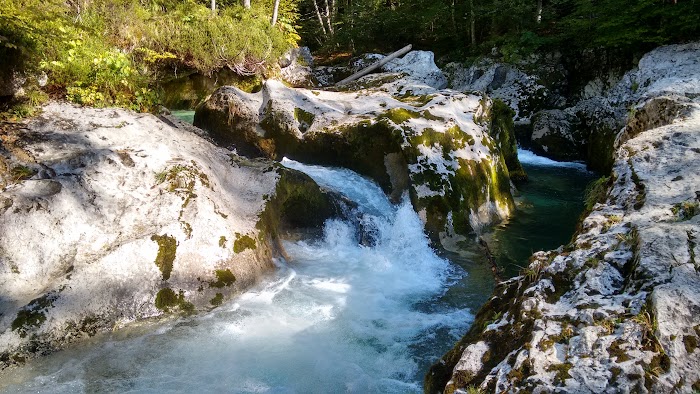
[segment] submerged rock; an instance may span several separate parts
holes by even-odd
[[[0,171],[7,182],[0,193],[0,342],[0,368],[61,347],[70,342],[141,319],[177,312],[186,313],[210,308],[256,282],[265,273],[273,268],[272,255],[282,253],[277,236],[281,228],[319,226],[325,219],[337,213],[332,197],[325,193],[306,175],[282,168],[272,161],[246,159],[211,144],[174,118],[163,121],[154,116],[113,109],[91,109],[53,103],[45,107],[42,114],[11,135],[4,135],[0,156],[7,172]],[[312,213],[299,219],[300,212]]]
[[[640,104],[640,114],[631,118],[624,133],[620,134],[611,176],[600,181],[590,203],[591,208],[571,243],[554,251],[535,253],[521,276],[499,284],[492,297],[478,313],[469,333],[431,369],[426,378],[426,392],[460,393],[471,387],[490,392],[515,392],[519,391],[597,393],[604,392],[692,392],[700,387],[700,275],[698,236],[700,232],[700,211],[698,165],[700,161],[700,101],[667,96],[651,98]]]
[[[223,146],[232,144],[239,153],[278,159],[284,156],[303,162],[346,167],[372,178],[397,202],[406,191],[410,194],[414,207],[420,214],[434,240],[442,236],[466,235],[509,215],[514,206],[510,189],[509,168],[524,176],[516,155],[512,127],[512,112],[494,109],[493,102],[486,97],[434,89],[437,79],[432,73],[424,79],[398,74],[375,74],[364,78],[337,92],[288,88],[280,82],[268,80],[259,94],[248,94],[230,87],[220,89],[198,108],[194,124],[206,130]],[[507,168],[504,154],[512,166]]]

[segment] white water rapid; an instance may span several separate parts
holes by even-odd
[[[537,155],[531,151],[518,148],[518,158],[521,164],[527,164],[535,166],[541,166],[573,168],[578,169],[583,171],[587,171],[586,163],[574,162],[565,162],[557,161],[541,156]]]
[[[421,222],[408,201],[396,206],[392,205],[377,185],[350,171],[311,166],[285,160],[284,165],[307,173],[321,185],[339,192],[357,203],[363,229],[369,242],[360,243],[356,224],[332,219],[325,224],[323,240],[285,243],[291,262],[278,262],[279,269],[270,280],[209,313],[152,327],[127,329],[92,343],[57,353],[7,374],[0,388],[9,392],[124,392],[137,393],[188,392],[266,393],[422,393],[422,380],[428,366],[439,358],[465,332],[473,318],[455,296],[446,296],[451,286],[464,282],[465,270],[435,255],[425,235]]]

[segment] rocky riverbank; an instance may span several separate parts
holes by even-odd
[[[80,338],[146,318],[211,309],[254,283],[273,268],[272,257],[280,252],[277,232],[290,227],[320,227],[325,219],[339,212],[332,196],[324,192],[307,176],[267,160],[249,160],[212,145],[198,130],[173,119],[115,109],[91,109],[56,103],[45,106],[41,115],[24,124],[3,128],[0,167],[2,190],[0,200],[0,368],[59,348]]]
[[[700,229],[700,196],[698,172],[700,160],[700,45],[690,44],[659,48],[644,57],[636,70],[629,72],[607,94],[591,99],[609,106],[625,118],[614,118],[626,126],[615,134],[614,159],[611,175],[598,185],[600,199],[583,221],[572,243],[553,251],[536,253],[522,275],[499,284],[492,297],[480,311],[469,333],[431,369],[426,378],[426,392],[464,392],[471,388],[494,392],[690,392],[700,390],[700,302],[700,266],[696,257],[700,251],[697,240]]]

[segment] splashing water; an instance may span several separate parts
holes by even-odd
[[[422,392],[422,379],[428,366],[440,357],[468,327],[473,318],[464,306],[440,301],[452,284],[465,278],[464,270],[437,256],[430,246],[421,222],[407,200],[394,207],[376,184],[348,170],[309,166],[285,159],[282,164],[307,173],[321,185],[339,192],[357,203],[364,230],[372,234],[372,246],[361,246],[356,224],[332,219],[326,222],[322,239],[312,242],[285,242],[290,261],[281,263],[273,279],[209,313],[160,325],[156,330],[116,334],[101,342],[61,352],[15,371],[9,376],[4,390],[15,392],[198,392],[273,393],[389,393]]]

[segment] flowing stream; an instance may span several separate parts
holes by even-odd
[[[136,325],[110,334],[105,334],[0,375],[0,392],[127,392],[336,393],[421,393],[424,372],[466,332],[475,312],[490,295],[494,284],[489,265],[477,254],[441,252],[439,256],[430,246],[418,217],[408,201],[393,206],[377,185],[349,170],[306,165],[285,159],[283,164],[309,174],[319,184],[340,193],[357,203],[356,221],[328,220],[320,240],[284,242],[291,261],[275,261],[280,268],[260,285],[208,313],[155,324]],[[513,259],[524,265],[529,252],[556,237],[569,236],[580,210],[582,190],[591,175],[573,165],[544,162],[539,157],[520,154],[531,177],[530,190],[523,191],[524,212],[492,233],[495,251],[502,266]],[[564,205],[572,208],[556,215],[570,215],[571,229],[549,231],[541,224],[554,222],[547,212],[560,211]],[[546,233],[541,237],[531,235],[540,231]]]
[[[291,262],[278,261],[279,269],[268,281],[209,313],[141,329],[133,328],[52,355],[9,373],[0,386],[11,392],[150,392],[323,393],[341,392],[360,393],[421,392],[423,376],[429,365],[440,357],[466,330],[472,319],[470,311],[477,308],[491,292],[492,279],[479,277],[486,285],[470,285],[464,268],[438,256],[430,247],[419,219],[408,201],[393,206],[376,184],[348,170],[309,166],[286,160],[283,164],[307,173],[323,186],[338,191],[358,204],[359,223],[331,220],[327,222],[321,240],[285,243]],[[484,290],[482,295],[446,296],[450,288],[461,288],[462,292]],[[358,228],[362,228],[364,241],[360,243]]]

